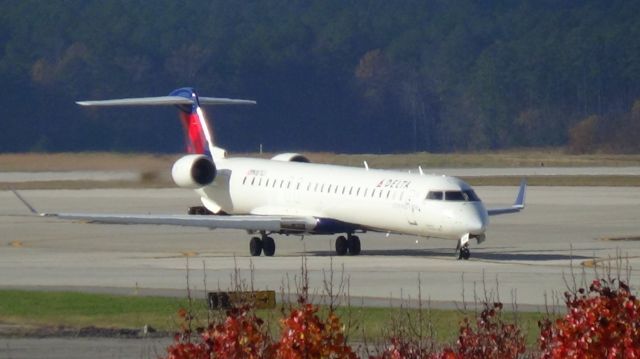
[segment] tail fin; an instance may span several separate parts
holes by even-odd
[[[78,101],[77,104],[83,106],[144,106],[175,105],[179,110],[180,117],[185,133],[185,141],[187,145],[187,152],[194,154],[203,154],[214,158],[222,158],[226,155],[224,150],[215,146],[213,139],[213,131],[207,120],[200,105],[241,105],[256,104],[256,101],[223,98],[203,97],[199,97],[193,88],[184,87],[174,90],[168,96],[120,99],[95,101]]]

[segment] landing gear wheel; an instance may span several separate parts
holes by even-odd
[[[275,253],[276,247],[274,239],[271,237],[265,236],[267,237],[263,237],[262,242],[262,248],[265,256],[273,256]]]
[[[343,236],[338,236],[335,242],[335,247],[336,253],[338,256],[342,256],[346,254],[348,250],[348,244],[347,239]]]
[[[356,256],[354,255],[359,255],[361,251],[361,244],[360,240],[358,236],[349,236],[347,240],[347,244],[349,255]]]
[[[263,247],[263,243],[261,239],[257,237],[253,237],[250,241],[250,252],[251,256],[260,256],[262,252]]]
[[[471,254],[468,246],[464,246],[460,249],[459,258],[457,259],[462,259],[467,260],[469,259]]]

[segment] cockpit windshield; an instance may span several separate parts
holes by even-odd
[[[458,191],[429,191],[426,197],[427,200],[443,200],[447,201],[468,202],[477,202],[481,200],[479,198],[471,188],[466,190]]]

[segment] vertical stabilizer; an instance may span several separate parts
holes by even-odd
[[[181,121],[184,129],[186,148],[187,152],[191,154],[203,154],[213,158],[224,157],[225,150],[215,147],[213,137],[213,129],[209,124],[200,105],[199,99],[193,88],[182,88],[174,90],[169,96],[183,97],[192,101],[190,104],[185,104],[175,105],[178,107]]]

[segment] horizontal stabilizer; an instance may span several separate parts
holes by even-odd
[[[83,106],[153,106],[176,105],[193,105],[196,100],[180,96],[160,96],[158,97],[129,98],[121,99],[102,100],[92,101],[78,101],[77,104]],[[256,101],[248,100],[210,97],[199,97],[198,101],[200,105],[252,105],[256,104]]]

